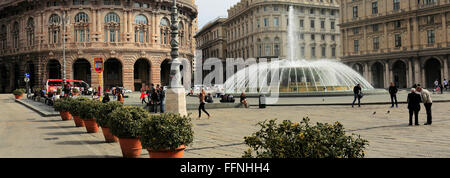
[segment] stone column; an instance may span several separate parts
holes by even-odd
[[[133,64],[130,62],[134,60],[132,58],[128,56],[124,56],[123,59],[123,79],[122,77],[123,85],[124,87],[133,91],[135,90],[134,85],[134,64]]]
[[[447,72],[449,72],[448,69],[448,61],[447,56],[445,57],[443,57],[443,71],[442,69],[443,73],[443,76],[441,80],[443,81],[444,78],[448,80],[449,73]]]
[[[369,67],[368,63],[363,63],[364,70],[363,75],[366,80],[370,82],[368,83],[372,83],[370,78],[369,77]]]
[[[442,47],[447,47],[448,36],[447,33],[447,20],[446,13],[442,13],[441,16],[442,14],[442,27],[443,31],[442,40]]]
[[[385,61],[385,70],[384,75],[385,73],[384,78],[384,86],[386,89],[389,85],[390,81],[390,75],[389,62],[387,61]]]
[[[414,82],[413,83],[412,77],[413,79],[412,63],[411,59],[408,59],[407,62],[408,68],[407,83],[407,87],[408,87],[412,86]]]
[[[420,66],[420,62],[418,58],[411,59],[414,61],[412,61],[414,65],[414,72],[415,84],[420,84],[422,80],[420,79],[422,79],[421,75],[420,75],[422,71],[421,72]]]
[[[413,20],[413,36],[414,34],[413,41],[413,48],[414,50],[418,50],[419,48],[420,43],[418,42],[420,41],[419,36],[420,35],[419,32],[418,17],[414,17]]]

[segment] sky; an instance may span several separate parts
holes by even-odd
[[[241,0],[195,0],[196,4],[197,4],[199,13],[198,15],[198,19],[199,29],[200,29],[206,24],[210,21],[220,16],[225,17],[227,17],[227,10],[232,6],[236,4]]]

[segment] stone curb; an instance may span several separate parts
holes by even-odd
[[[15,99],[15,102],[19,103],[36,112],[42,116],[43,117],[51,117],[58,116],[60,115],[59,113],[55,114],[57,113],[51,113],[39,110],[38,108],[32,105],[17,99]]]

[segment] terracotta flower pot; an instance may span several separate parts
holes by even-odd
[[[119,139],[111,133],[109,128],[106,128],[102,127],[102,131],[106,142],[117,142]]]
[[[85,119],[83,120],[84,122],[85,127],[88,133],[97,133],[99,128],[95,118],[91,119]]]
[[[179,147],[173,152],[172,152],[168,150],[164,150],[154,151],[150,149],[147,149],[149,153],[149,157],[152,158],[183,158],[184,151],[186,147],[187,146],[183,145]]]
[[[124,158],[139,158],[142,150],[142,146],[140,141],[139,138],[119,138],[119,142],[122,150],[122,153]]]
[[[84,121],[78,116],[73,116],[76,127],[85,127]]]
[[[20,99],[25,95],[23,94],[21,95],[14,95],[15,97],[15,99]]]
[[[62,112],[60,110],[60,115],[63,121],[71,120],[72,118],[72,114],[71,116],[70,112],[66,111]]]

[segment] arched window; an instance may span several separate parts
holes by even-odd
[[[170,24],[168,20],[166,19],[168,18],[162,18],[160,23],[161,33],[161,43],[164,44],[168,44],[169,38],[170,28]]]
[[[7,30],[6,25],[2,25],[0,31],[0,37],[1,45],[2,49],[6,49],[7,47]]]
[[[261,39],[257,39],[257,43],[258,49],[257,48],[258,57],[261,57],[262,55],[262,48]]]
[[[184,38],[185,34],[184,36],[185,33],[184,26],[182,22],[179,22],[178,27],[179,37],[179,41],[180,47],[184,47],[184,42],[185,42]]]
[[[49,44],[54,44],[59,42],[60,36],[59,38],[60,30],[61,20],[60,16],[56,14],[52,14],[49,19],[49,31],[48,29],[49,36],[48,34],[49,40]]]
[[[89,17],[86,13],[82,12],[80,12],[75,16],[74,33],[74,41],[77,42],[89,42],[89,33],[90,35],[89,26]]]
[[[34,20],[33,18],[29,18],[27,22],[27,28],[26,26],[27,36],[27,42],[28,46],[33,46],[34,44]]]
[[[265,54],[265,56],[271,56],[271,46],[272,46],[270,42],[270,39],[266,37],[264,40],[265,48],[264,46],[265,50],[264,48]]]
[[[280,55],[280,39],[277,37],[275,37],[274,42],[275,42],[274,45],[274,55],[279,57]]]
[[[139,42],[141,43],[148,42],[149,37],[148,32],[148,21],[145,15],[140,14],[135,17],[135,42]]]
[[[17,22],[16,21],[13,25],[12,33],[13,41],[13,47],[15,48],[19,48],[19,23]]]
[[[120,42],[120,18],[116,13],[112,12],[109,12],[105,17],[105,42]]]

